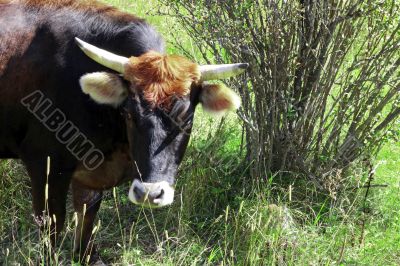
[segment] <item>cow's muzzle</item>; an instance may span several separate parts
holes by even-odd
[[[136,179],[135,179],[132,184],[129,191],[129,199],[135,204],[151,208],[157,208],[169,205],[173,202],[174,196],[174,189],[168,182],[164,181],[153,183],[148,183],[142,182]]]

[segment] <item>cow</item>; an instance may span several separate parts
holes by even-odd
[[[135,204],[154,209],[173,203],[175,176],[189,141],[196,105],[201,104],[206,111],[219,113],[240,108],[240,98],[234,91],[220,84],[209,83],[210,80],[228,78],[242,73],[248,67],[246,63],[219,65],[199,65],[182,56],[166,54],[163,39],[145,20],[98,2],[85,0],[0,0],[0,158],[20,158],[24,164],[30,177],[34,216],[41,227],[48,216],[51,220],[52,243],[63,227],[66,209],[66,199],[70,186],[73,196],[73,204],[79,220],[75,254],[78,260],[84,261],[86,255],[92,263],[100,259],[90,238],[96,215],[101,203],[102,191],[112,188],[126,181],[132,181],[127,197]]]

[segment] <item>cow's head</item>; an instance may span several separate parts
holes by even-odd
[[[240,74],[247,68],[247,64],[215,65],[199,66],[183,57],[164,55],[151,51],[140,56],[128,58],[116,55],[76,39],[79,46],[91,59],[121,74],[121,75],[105,72],[90,73],[81,77],[80,82],[83,92],[87,94],[97,103],[111,105],[120,109],[125,118],[133,168],[140,178],[135,178],[129,192],[129,198],[136,204],[151,207],[160,207],[173,203],[175,176],[189,140],[195,109],[198,103],[202,104],[204,109],[210,112],[220,113],[229,110],[237,109],[240,105],[240,97],[226,86],[206,83],[209,80],[225,78]]]

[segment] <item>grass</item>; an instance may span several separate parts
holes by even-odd
[[[232,169],[239,157],[240,146],[231,139],[238,139],[238,130],[233,129],[234,116],[229,116],[221,127],[214,127],[217,121],[202,115],[197,119],[193,138],[179,176],[176,203],[167,209],[155,210],[140,209],[132,205],[127,198],[127,185],[107,192],[99,216],[101,226],[95,237],[104,260],[113,265],[306,265],[399,265],[400,215],[399,197],[400,143],[389,143],[383,148],[378,157],[379,166],[373,184],[384,184],[388,186],[373,188],[368,200],[368,211],[365,217],[365,237],[361,244],[363,212],[359,204],[349,208],[321,208],[314,213],[297,208],[297,204],[289,199],[287,190],[280,193],[272,193],[271,187],[267,181],[255,181],[250,187],[240,170]],[[0,239],[3,264],[9,264],[33,262],[44,251],[36,228],[32,223],[30,199],[26,174],[20,164],[10,161],[3,161],[1,165],[0,224]],[[67,229],[63,234],[65,241],[59,251],[60,259],[69,262],[72,245],[74,223],[70,212]],[[366,189],[359,189],[355,198],[357,204],[363,197]]]
[[[278,182],[279,175],[250,181],[244,168],[236,168],[243,157],[241,146],[241,131],[233,114],[222,120],[209,117],[199,110],[189,148],[179,174],[176,201],[172,206],[158,210],[141,209],[132,205],[127,198],[128,184],[106,192],[99,216],[100,225],[95,237],[101,251],[102,258],[108,263],[118,265],[400,265],[400,143],[390,142],[383,147],[376,160],[378,166],[373,184],[383,184],[388,186],[370,188],[371,192],[366,202],[366,212],[361,208],[365,193],[365,188],[354,189],[352,201],[337,202],[328,200],[313,205],[297,200],[301,198],[314,199],[313,187],[303,190],[297,187],[276,187],[271,184]],[[33,222],[28,178],[24,169],[19,162],[4,160],[0,162],[0,263],[5,265],[32,264],[43,254],[45,247]],[[170,36],[173,22],[162,17],[147,15],[156,11],[156,1],[128,1],[108,0],[108,2],[146,18],[161,31],[164,36]],[[74,229],[73,215],[70,211],[66,228],[60,238],[64,240],[57,253],[64,264],[70,262]],[[180,52],[170,45],[168,52]],[[362,231],[362,220],[366,225]],[[190,40],[184,44],[190,47]]]

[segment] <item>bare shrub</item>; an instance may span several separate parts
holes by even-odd
[[[394,126],[400,115],[400,38],[399,27],[400,2],[395,0],[371,1],[322,1],[302,0],[296,1],[274,0],[161,0],[167,8],[163,12],[175,17],[193,40],[204,60],[209,63],[249,62],[252,66],[247,76],[230,84],[240,93],[244,105],[238,113],[245,128],[248,159],[253,162],[250,175],[259,179],[269,173],[279,171],[300,172],[319,187],[332,192],[338,189],[343,182],[343,171],[356,163],[373,157],[383,143],[395,130]],[[177,41],[182,33],[176,32]],[[185,51],[185,44],[180,47]]]

